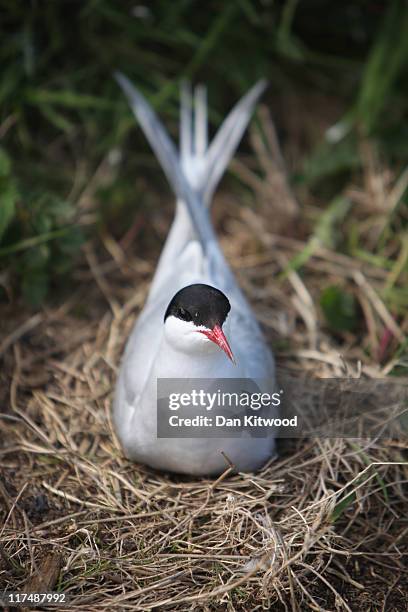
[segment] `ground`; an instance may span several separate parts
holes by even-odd
[[[76,291],[34,314],[4,306],[2,328],[2,423],[0,496],[2,500],[0,587],[15,590],[58,590],[72,598],[65,609],[90,610],[133,609],[211,610],[300,609],[327,610],[405,610],[408,595],[406,557],[408,535],[406,517],[407,489],[406,438],[391,437],[375,440],[310,438],[280,441],[279,455],[257,474],[235,473],[228,464],[221,479],[195,479],[160,473],[125,460],[113,431],[110,411],[113,386],[123,345],[146,296],[157,253],[155,247],[143,259],[138,252],[138,228],[130,249],[108,235],[85,246],[85,257],[75,271]],[[286,265],[305,249],[306,242],[270,231],[270,212],[261,206],[256,212],[221,193],[215,200],[216,218],[225,251],[275,351],[279,370],[316,377],[359,376],[368,379],[385,377],[393,366],[394,352],[380,363],[367,350],[370,330],[364,325],[357,332],[333,333],[325,323],[317,300],[323,288],[334,282],[352,288],[375,322],[388,317],[377,291],[384,281],[384,271],[370,263],[362,263],[318,244],[300,272]],[[403,334],[408,322],[400,318],[397,328]]]

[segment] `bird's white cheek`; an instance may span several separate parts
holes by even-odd
[[[195,327],[193,323],[184,321],[170,315],[166,320],[164,328],[164,333],[166,341],[175,349],[184,351],[193,345],[194,345],[195,335]]]
[[[207,338],[204,334],[200,333],[200,327],[195,326],[193,322],[189,322],[183,321],[175,317],[171,316],[166,319],[164,330],[165,340],[168,342],[170,346],[177,350],[189,353],[205,353],[214,351],[216,349],[216,345]]]

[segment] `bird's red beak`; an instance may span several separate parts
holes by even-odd
[[[219,325],[215,325],[212,330],[197,330],[205,335],[222,349],[235,365],[235,360],[231,349],[222,329]]]

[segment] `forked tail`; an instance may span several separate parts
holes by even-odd
[[[236,104],[222,124],[214,138],[208,147],[208,131],[206,89],[200,85],[195,90],[193,103],[190,85],[184,82],[181,93],[180,138],[180,154],[154,112],[142,95],[122,73],[115,73],[116,78],[128,98],[129,103],[161,165],[171,186],[179,201],[184,202],[187,207],[193,228],[205,252],[207,243],[217,240],[206,208],[211,202],[212,196],[232,157],[251,118],[255,105],[266,86],[266,81],[262,80],[255,84],[241,100]]]

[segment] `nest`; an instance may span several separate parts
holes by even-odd
[[[125,460],[113,431],[110,411],[113,386],[124,343],[144,302],[154,264],[123,252],[121,245],[105,235],[103,253],[91,244],[85,248],[86,262],[76,272],[77,291],[61,304],[29,317],[25,314],[13,316],[0,349],[3,360],[3,400],[10,408],[1,415],[3,438],[0,448],[3,525],[0,530],[0,588],[16,591],[51,590],[64,592],[70,600],[66,610],[213,610],[300,609],[327,610],[377,609],[403,610],[408,576],[404,563],[407,465],[403,454],[407,447],[403,440],[302,439],[281,441],[278,456],[256,474],[238,473],[226,463],[225,473],[217,479],[196,479],[160,473]],[[269,232],[260,222],[260,217],[246,208],[235,207],[225,227],[235,238],[222,244],[283,367],[321,377],[348,376],[385,377],[392,368],[392,358],[380,366],[367,357],[366,347],[376,320],[380,324],[389,317],[398,333],[403,334],[372,288],[384,282],[384,271],[369,264],[363,266],[320,245],[306,263],[304,276],[290,269],[282,283],[275,280],[306,243]],[[350,283],[370,316],[371,326],[358,338],[348,333],[336,338],[325,329],[316,303],[319,290],[332,281]]]

